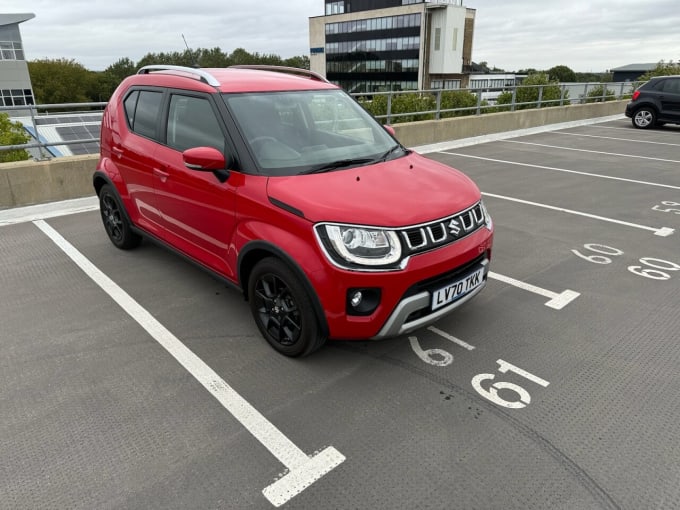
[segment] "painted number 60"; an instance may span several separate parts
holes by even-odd
[[[486,373],[476,375],[471,382],[474,389],[481,395],[496,404],[507,408],[516,409],[520,409],[525,407],[532,401],[529,392],[522,387],[513,383],[500,381],[491,384],[487,391],[482,385],[483,382],[495,379],[495,374],[490,374]],[[498,371],[502,373],[513,372],[516,374],[544,387],[548,386],[549,382],[500,359],[496,361],[499,365]],[[518,400],[509,401],[501,397],[498,392],[503,389],[515,392],[518,396]]]

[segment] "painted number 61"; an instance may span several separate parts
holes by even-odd
[[[490,374],[486,373],[476,375],[471,382],[474,389],[481,395],[495,404],[508,408],[515,409],[520,409],[525,407],[532,401],[529,392],[522,387],[513,383],[500,381],[491,384],[488,390],[483,387],[482,383],[491,380],[495,380],[495,374]],[[521,369],[500,359],[496,361],[499,365],[498,372],[503,373],[512,372],[541,386],[546,387],[550,384],[543,379]],[[503,398],[499,395],[499,391],[504,389],[512,391],[517,394],[518,400],[509,401]]]

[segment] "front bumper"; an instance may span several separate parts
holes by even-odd
[[[486,283],[493,240],[493,231],[483,227],[463,239],[442,247],[412,256],[404,270],[377,272],[366,272],[343,270],[329,263],[324,270],[311,274],[312,283],[325,314],[330,338],[348,340],[378,339],[401,335],[430,324],[464,304],[480,292]],[[434,292],[483,268],[483,281],[473,289],[439,308],[431,306]],[[347,297],[349,289],[371,289],[380,289],[380,303],[370,315],[354,315],[348,312]]]

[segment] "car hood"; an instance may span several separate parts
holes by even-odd
[[[318,174],[302,175],[286,177],[271,177],[268,181],[268,195],[271,200],[285,208],[301,211],[305,218],[313,222],[328,221],[390,227],[408,226],[444,217],[469,207],[481,199],[480,191],[470,178],[457,170],[414,153],[404,157],[378,164]]]

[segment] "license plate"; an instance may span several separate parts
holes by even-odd
[[[483,279],[484,269],[482,268],[471,274],[444,287],[439,289],[433,293],[432,300],[432,310],[435,310],[452,302],[483,284]]]

